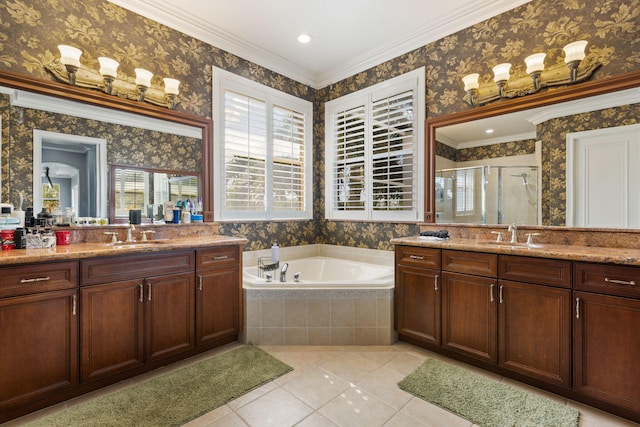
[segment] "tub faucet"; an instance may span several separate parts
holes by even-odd
[[[517,227],[515,223],[510,224],[507,230],[511,232],[511,238],[510,243],[517,243]]]
[[[280,282],[286,282],[286,274],[288,267],[288,263],[284,263],[281,268],[280,278]]]

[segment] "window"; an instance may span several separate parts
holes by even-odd
[[[52,186],[48,183],[46,184],[42,184],[42,193],[43,207],[48,208],[50,213],[53,213],[57,211],[61,208],[60,203],[60,184],[55,182]]]
[[[466,169],[456,170],[456,215],[471,215],[475,214],[474,199],[476,175],[476,168],[468,168]]]
[[[312,103],[264,86],[214,67],[214,118],[216,133],[214,140],[216,157],[217,181],[215,196],[215,216],[220,220],[257,219],[312,219],[312,196],[311,183],[312,161]]]
[[[424,67],[364,90],[327,102],[325,124],[326,169],[325,173],[326,215],[327,219],[374,220],[386,221],[391,220],[422,221],[422,172],[418,160],[422,158],[423,142],[422,125],[424,118]]]

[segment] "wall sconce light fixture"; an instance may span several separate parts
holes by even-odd
[[[118,78],[117,71],[120,64],[116,60],[106,57],[98,57],[100,66],[98,71],[85,66],[80,63],[81,50],[71,46],[59,45],[60,59],[46,66],[47,70],[53,74],[58,80],[80,87],[99,90],[123,98],[147,102],[156,105],[171,108],[175,108],[180,83],[177,79],[164,78],[164,90],[152,86],[151,81],[153,73],[140,67],[135,69],[136,76],[133,82],[129,79]]]
[[[587,41],[581,40],[566,45],[563,49],[565,53],[565,64],[556,64],[545,68],[544,62],[546,53],[536,53],[525,58],[527,77],[521,77],[511,78],[511,64],[505,63],[493,67],[494,79],[494,84],[479,84],[479,73],[469,74],[462,78],[466,94],[465,99],[472,106],[485,104],[501,98],[512,98],[538,92],[541,88],[572,84],[588,79],[601,64],[592,56],[587,57],[585,53]]]

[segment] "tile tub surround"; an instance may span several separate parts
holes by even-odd
[[[243,341],[261,345],[388,345],[397,341],[397,335],[393,329],[393,289],[385,289],[267,290],[243,290],[245,313]],[[394,255],[392,251],[384,251],[317,244],[279,249],[281,262],[292,259],[316,256],[326,256],[381,265],[393,266]],[[271,250],[244,252],[244,266],[256,266],[258,256],[269,256]]]

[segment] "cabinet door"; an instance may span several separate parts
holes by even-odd
[[[440,331],[441,325],[439,271],[402,265],[397,265],[396,276],[396,329],[401,336],[424,343],[439,346],[441,337]]]
[[[78,343],[77,289],[61,290],[0,300],[0,409],[19,405],[72,388],[78,381],[77,347]]]
[[[443,272],[442,289],[442,344],[445,348],[487,361],[496,362],[497,358],[496,332],[497,328],[497,292],[496,279],[468,275],[455,273]]]
[[[635,411],[636,414],[640,412],[640,366],[638,359],[640,352],[640,335],[637,330],[640,323],[640,300],[580,292],[574,292],[574,389],[585,395]]]
[[[81,328],[81,373],[83,382],[102,377],[144,364],[144,347],[143,330],[144,294],[143,281],[138,279],[91,286],[81,288],[82,313]]]
[[[195,343],[195,299],[194,272],[189,272],[145,278],[146,347],[147,361],[153,360],[180,353],[194,347]]]
[[[240,291],[239,270],[237,266],[198,271],[197,306],[196,317],[197,345],[227,341],[236,339],[239,331],[239,305]]]
[[[498,324],[499,364],[504,367],[538,379],[565,387],[570,387],[571,309],[571,290],[523,283],[500,280],[498,292]]]

